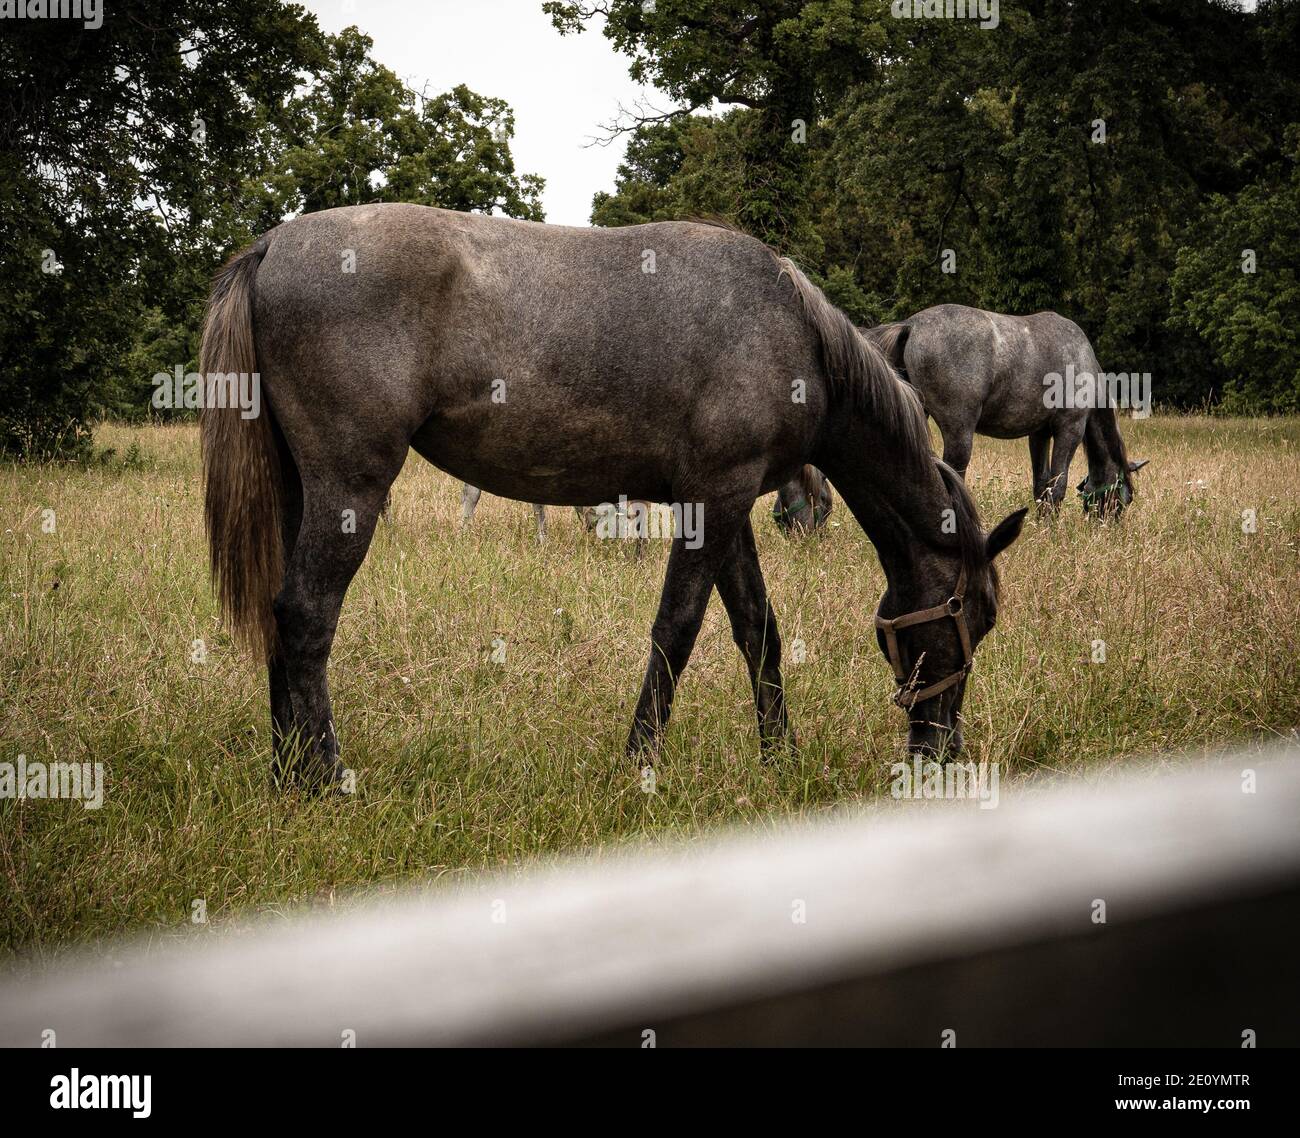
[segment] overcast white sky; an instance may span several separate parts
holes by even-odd
[[[327,32],[335,33],[354,23],[374,39],[374,56],[414,88],[441,92],[463,81],[479,94],[506,99],[515,113],[516,135],[511,145],[518,173],[537,173],[547,180],[543,198],[547,222],[587,226],[593,193],[611,188],[626,145],[621,137],[608,146],[583,146],[623,107],[634,107],[640,98],[660,111],[673,105],[662,93],[635,85],[628,75],[629,58],[616,53],[596,23],[582,34],[560,37],[542,11],[542,0],[301,0]],[[1237,0],[1251,10],[1256,0]]]
[[[374,40],[373,56],[416,89],[447,90],[461,81],[480,94],[505,99],[515,112],[516,134],[511,147],[518,173],[537,173],[547,180],[543,198],[548,223],[588,225],[592,195],[611,188],[626,145],[621,137],[608,147],[583,145],[600,133],[599,125],[615,119],[620,103],[631,108],[639,98],[649,98],[660,111],[672,105],[664,95],[637,86],[628,76],[629,59],[617,53],[595,24],[581,35],[560,36],[543,13],[541,0],[303,0],[326,32],[335,33],[354,23]]]

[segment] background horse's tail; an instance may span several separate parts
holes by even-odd
[[[280,587],[283,573],[281,521],[283,487],[279,453],[269,406],[259,392],[257,416],[245,419],[239,406],[210,405],[221,401],[207,398],[217,385],[210,377],[235,373],[255,376],[257,367],[252,318],[253,293],[258,266],[268,247],[265,237],[231,259],[215,276],[203,327],[200,369],[205,386],[200,428],[205,487],[205,516],[213,578],[222,612],[235,641],[270,655],[276,639],[272,602]]]
[[[910,325],[905,322],[896,322],[861,330],[883,353],[901,379],[910,383],[906,365],[906,350],[910,335]]]
[[[805,500],[814,510],[820,499],[824,478],[820,471],[814,465],[806,464],[801,468],[800,479]]]

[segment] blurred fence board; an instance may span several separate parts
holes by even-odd
[[[150,952],[132,942],[39,973],[0,981],[0,1045],[35,1047],[50,1028],[61,1046],[202,1045],[339,1045],[349,1031],[359,1046],[431,1044],[643,1044],[651,1031],[658,1046],[701,1044],[940,1044],[949,1031],[957,1045],[1240,1045],[1247,1030],[1264,1046],[1300,1043],[1300,984],[1294,976],[1294,948],[1300,927],[1300,747],[1166,765],[1004,796],[998,808],[914,802],[834,815],[814,822],[724,834],[708,842],[562,861],[462,888],[430,888],[338,912],[268,920]],[[1256,793],[1242,792],[1246,768],[1256,771]]]

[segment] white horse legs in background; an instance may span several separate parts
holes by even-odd
[[[482,492],[479,488],[463,482],[462,489],[462,509],[461,530],[467,529],[471,523]],[[546,537],[546,517],[544,505],[533,503],[532,507],[536,521],[538,541],[544,541]]]

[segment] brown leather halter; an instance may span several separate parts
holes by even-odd
[[[957,683],[970,672],[973,666],[973,654],[963,609],[963,600],[967,579],[964,566],[953,594],[946,603],[886,620],[877,615],[875,619],[876,628],[884,632],[889,659],[899,686],[892,699],[901,708],[909,710],[917,704],[941,693]],[[964,655],[964,664],[961,669],[932,684],[920,689],[909,689],[909,675],[903,665],[896,634],[898,630],[950,617],[955,623]]]

